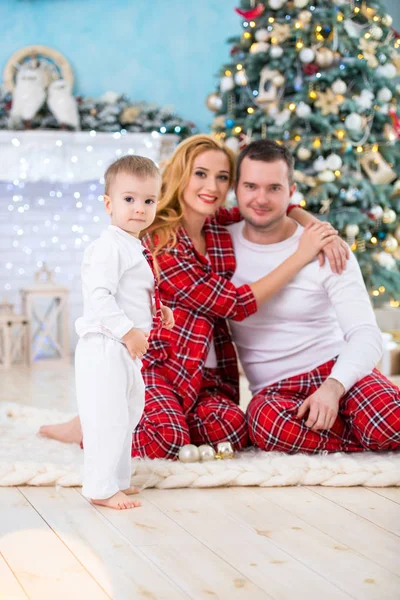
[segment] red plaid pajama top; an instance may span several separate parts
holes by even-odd
[[[236,354],[225,319],[242,320],[257,311],[257,304],[251,289],[247,284],[237,288],[229,281],[235,271],[236,263],[230,234],[221,223],[225,225],[241,220],[238,209],[231,210],[221,209],[216,218],[206,219],[204,230],[209,261],[197,251],[183,227],[177,231],[177,244],[157,257],[160,269],[159,288],[161,301],[174,311],[175,325],[172,331],[162,328],[152,330],[150,347],[143,360],[143,374],[146,382],[146,373],[156,370],[168,379],[181,399],[184,412],[188,414],[195,405],[201,386],[203,370],[212,339],[214,339],[219,374],[231,393],[232,400],[239,404],[238,375]],[[142,241],[147,247],[150,241],[147,235]]]

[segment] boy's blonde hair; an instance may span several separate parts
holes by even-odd
[[[154,162],[150,159],[142,156],[126,155],[113,162],[106,171],[104,176],[105,182],[105,195],[109,195],[110,189],[115,178],[121,173],[133,175],[140,178],[152,177],[161,179],[161,175],[160,171]]]
[[[163,171],[161,193],[154,222],[148,229],[143,231],[141,236],[150,233],[152,253],[155,258],[166,248],[172,248],[177,242],[176,231],[182,222],[183,216],[182,200],[184,191],[192,173],[194,160],[199,155],[207,151],[214,150],[221,151],[227,156],[229,163],[229,184],[233,185],[235,173],[236,159],[234,153],[221,142],[208,135],[199,134],[186,139],[178,145]]]

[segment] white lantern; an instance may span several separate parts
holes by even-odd
[[[28,363],[29,331],[29,321],[26,316],[13,314],[12,305],[7,305],[7,302],[0,305],[0,368],[9,369],[15,362],[26,366]],[[6,309],[10,306],[11,310]]]
[[[326,160],[326,164],[327,168],[333,170],[333,171],[338,170],[342,167],[343,162],[340,156],[332,153],[328,156]]]
[[[336,94],[344,94],[347,90],[347,85],[343,80],[339,79],[338,79],[333,82],[333,83],[331,87],[333,92]]]
[[[314,59],[315,55],[314,51],[310,48],[304,48],[300,51],[299,56],[301,62],[306,63],[311,63]]]
[[[40,361],[46,361],[50,364],[69,363],[70,346],[69,346],[68,289],[55,283],[52,278],[52,273],[44,266],[36,273],[34,285],[21,289],[23,314],[26,314],[31,324],[30,341],[28,356],[30,364]]]

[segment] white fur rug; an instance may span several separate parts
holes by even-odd
[[[239,454],[237,459],[187,464],[165,460],[132,460],[132,484],[142,488],[148,487],[167,488],[233,486],[262,486],[266,487],[304,485],[385,487],[390,486],[400,486],[400,452],[380,453],[305,455],[288,455],[281,453],[265,453],[254,449]],[[81,486],[83,453],[79,446],[74,444],[64,444],[36,436],[39,425],[66,421],[71,415],[51,410],[44,410],[12,403],[0,403],[0,486],[32,485],[37,486]]]

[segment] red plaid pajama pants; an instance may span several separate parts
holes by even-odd
[[[248,442],[248,434],[245,416],[241,409],[223,392],[223,383],[216,369],[204,369],[202,384],[197,401],[192,411],[185,415],[179,397],[170,381],[154,370],[146,379],[146,396],[144,413],[133,435],[132,444],[132,456],[138,456],[152,458],[177,458],[181,446],[190,443],[199,444],[210,444],[214,446],[223,441],[229,441],[235,449],[240,449],[246,446]]]
[[[331,430],[314,432],[305,426],[305,420],[296,419],[297,410],[305,399],[317,390],[330,374],[335,361],[331,360],[308,373],[299,375],[283,380],[264,389],[252,398],[247,410],[247,416],[250,440],[256,446],[267,451],[282,451],[287,453],[306,452],[310,453],[343,451],[352,452],[367,450],[394,450],[400,448],[400,390],[376,369],[356,384],[341,398],[338,417]]]

